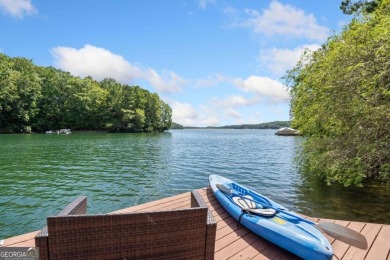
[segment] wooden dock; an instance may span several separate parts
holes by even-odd
[[[217,223],[217,229],[215,251],[215,259],[276,259],[281,260],[286,259],[299,259],[299,258],[263,239],[248,230],[244,227],[237,227],[237,223],[220,205],[214,196],[210,188],[204,188],[198,190],[208,205]],[[330,221],[350,228],[361,233],[368,239],[368,250],[361,250],[327,236],[332,245],[334,251],[334,255],[333,259],[359,259],[390,260],[390,225],[346,221],[326,219],[308,218],[316,222]],[[174,196],[112,212],[117,213],[170,209],[174,209],[190,207],[190,192]],[[34,238],[38,231],[6,239],[3,246],[8,247],[35,247]]]

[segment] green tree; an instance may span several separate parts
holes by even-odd
[[[343,0],[341,3],[340,8],[343,12],[345,14],[351,15],[351,14],[364,12],[362,13],[372,13],[380,4],[381,0],[359,0],[355,2],[352,2],[352,0]]]
[[[65,105],[69,95],[68,93],[70,88],[69,82],[72,77],[70,73],[59,70],[52,67],[46,68],[42,67],[38,69],[42,81],[41,85],[42,89],[42,97],[39,101],[39,111],[36,120],[34,124],[34,130],[38,132],[43,132],[49,130],[64,128],[68,127],[67,123],[64,117],[64,112],[66,109]]]
[[[303,146],[301,157],[301,163],[303,171],[309,174],[316,174],[329,183],[338,182],[346,186],[353,185],[361,185],[364,179],[370,178],[386,180],[390,179],[390,56],[390,0],[382,0],[380,7],[371,15],[366,15],[359,19],[354,19],[348,27],[339,35],[333,37],[319,50],[313,53],[306,53],[296,67],[289,72],[286,78],[288,84],[292,89],[291,111],[292,115],[292,126],[308,137]]]
[[[130,124],[131,124],[130,127],[134,132],[142,132],[144,128],[145,120],[146,119],[144,110],[137,108],[133,111],[133,116],[132,116]]]
[[[121,85],[113,79],[105,79],[99,83],[90,77],[82,78],[73,76],[69,73],[50,67],[46,68],[34,65],[31,61],[23,58],[12,58],[0,53],[0,133],[41,132],[63,128],[70,128],[74,130],[97,130],[101,129],[116,132],[159,132],[170,128],[172,112],[169,106],[160,100],[159,96],[137,86]]]
[[[99,84],[91,78],[89,77],[82,79],[72,77],[68,83],[71,85],[72,90],[67,98],[64,114],[65,120],[70,128],[74,129],[89,130],[101,129],[104,123],[100,120],[101,108],[105,101],[107,92],[101,88]]]
[[[111,79],[106,79],[101,82],[101,86],[108,91],[106,102],[106,115],[105,113],[106,123],[105,128],[114,132],[143,132],[144,130],[145,117],[144,108],[147,102],[145,94],[149,92],[137,86],[132,87],[127,85],[122,85]]]
[[[170,129],[172,124],[172,110],[170,106],[164,102],[161,101],[161,122],[162,129],[161,127],[160,131],[164,131]]]
[[[1,61],[0,84],[0,102],[1,106],[0,127],[0,132],[31,132],[32,128],[31,126],[34,119],[38,112],[38,101],[41,96],[41,80],[34,66],[31,61],[23,58],[18,58],[10,59],[4,55],[1,54],[0,63]]]

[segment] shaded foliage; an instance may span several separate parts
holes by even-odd
[[[160,99],[158,95],[136,86],[123,85],[112,79],[105,79],[99,83],[90,77],[82,78],[73,76],[67,72],[50,67],[40,67],[33,64],[30,60],[22,58],[12,58],[0,53],[0,133],[15,133],[38,132],[67,128],[74,130],[106,130],[116,132],[159,132],[170,129],[172,113],[171,108]]]
[[[303,171],[309,174],[316,174],[329,183],[338,182],[346,186],[353,185],[361,186],[365,179],[373,179],[390,180],[390,19],[390,0],[382,0],[380,7],[373,13],[352,21],[346,29],[339,35],[334,36],[319,50],[313,53],[306,52],[295,68],[288,72],[287,83],[292,89],[291,111],[292,115],[292,126],[308,137],[303,146],[300,161]]]
[[[370,13],[374,12],[376,8],[380,5],[381,0],[359,0],[355,2],[352,2],[352,0],[343,0],[341,3],[340,8],[343,12],[345,14],[349,15],[362,12],[365,13]]]

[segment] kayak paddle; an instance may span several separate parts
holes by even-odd
[[[267,204],[245,197],[233,191],[229,188],[222,184],[216,184],[217,188],[222,192],[226,194],[231,195],[237,196],[257,203],[261,205],[266,208],[274,209],[279,213],[281,212],[285,214],[293,217],[310,224],[321,230],[332,237],[346,243],[356,247],[362,249],[366,250],[368,247],[366,238],[360,233],[346,227],[334,223],[328,222],[316,223],[291,213],[285,210],[275,208]]]

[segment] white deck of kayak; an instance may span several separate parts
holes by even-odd
[[[217,229],[215,251],[215,259],[298,259],[297,257],[286,251],[259,237],[244,227],[237,227],[237,223],[220,205],[214,196],[210,188],[203,188],[198,190],[208,205],[213,214],[217,222]],[[390,225],[325,219],[309,218],[316,222],[329,221],[346,226],[363,234],[367,239],[369,245],[367,250],[363,250],[352,247],[344,243],[327,236],[332,245],[334,251],[334,255],[333,259],[359,259],[390,260]],[[129,212],[151,210],[172,209],[190,207],[190,192],[182,194],[123,209],[115,212]],[[38,231],[6,239],[3,246],[10,247],[31,247],[35,246],[34,238]]]

